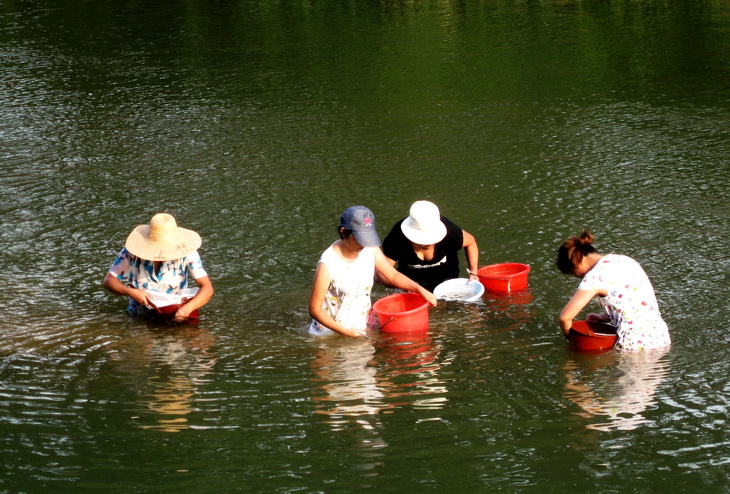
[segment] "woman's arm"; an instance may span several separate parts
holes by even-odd
[[[433,306],[437,306],[437,301],[434,295],[417,283],[395,269],[388,259],[379,248],[375,248],[375,261],[376,275],[385,285],[413,292],[418,293],[422,296]]]
[[[393,286],[388,283],[381,275],[379,271],[376,268],[375,277],[375,281],[382,284],[387,287],[389,288],[393,288]],[[391,259],[384,254],[383,255],[383,256],[388,263],[395,268],[397,261],[392,259]]]
[[[469,279],[473,281],[479,281],[477,273],[479,266],[479,252],[477,243],[473,235],[462,229],[463,237],[463,248],[464,248],[468,266]]]
[[[208,303],[214,293],[213,284],[208,276],[205,276],[194,280],[199,288],[198,292],[186,303],[177,310],[174,317],[176,322],[184,322],[192,312]]]
[[[600,292],[597,290],[588,290],[578,289],[568,303],[564,307],[560,313],[559,318],[560,326],[566,338],[572,326],[573,321],[583,308],[589,303],[591,299]]]
[[[315,274],[309,302],[309,312],[313,319],[319,323],[330,329],[346,336],[357,337],[366,335],[366,328],[354,329],[347,329],[336,321],[322,308],[324,303],[326,294],[330,284],[331,280],[328,269],[321,261],[317,266]]]
[[[152,304],[149,299],[145,290],[131,287],[124,284],[118,280],[116,276],[111,273],[107,273],[102,284],[108,291],[116,295],[125,296],[130,297],[140,304],[148,306]]]

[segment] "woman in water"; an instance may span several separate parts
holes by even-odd
[[[434,295],[409,278],[395,270],[385,257],[380,249],[380,242],[375,226],[375,217],[368,208],[361,206],[353,206],[343,212],[338,229],[340,239],[333,243],[322,255],[318,263],[309,302],[309,312],[313,319],[310,328],[310,333],[319,335],[338,333],[353,337],[365,336],[368,328],[372,323],[370,296],[376,274],[389,285],[421,294],[431,305],[436,306],[436,300]]]
[[[467,270],[470,280],[479,282],[478,275],[479,250],[475,238],[469,233],[440,214],[439,207],[428,201],[417,201],[410,207],[410,215],[396,223],[383,242],[383,252],[391,263],[400,272],[431,291],[443,281],[459,277],[460,271],[458,254],[463,248],[467,262]]]
[[[172,319],[176,323],[186,322],[196,315],[195,311],[207,303],[214,293],[213,286],[204,268],[197,250],[201,244],[201,237],[194,231],[178,227],[173,216],[165,213],[160,213],[153,216],[149,225],[139,225],[129,235],[122,250],[103,280],[103,286],[111,293],[129,298],[128,310],[132,315],[158,316],[153,300],[166,299],[179,299],[179,307],[175,309]],[[199,288],[197,292],[188,299],[183,298],[190,274]]]
[[[557,258],[557,267],[565,274],[571,274],[581,279],[581,283],[573,296],[560,313],[559,320],[563,332],[567,336],[575,318],[594,296],[604,312],[600,314],[588,314],[586,320],[605,322],[616,327],[618,335],[614,348],[627,351],[644,350],[668,347],[671,342],[667,326],[661,316],[653,288],[646,274],[639,264],[630,257],[615,254],[601,255],[593,245],[593,235],[585,231],[578,237],[572,237],[559,248]]]

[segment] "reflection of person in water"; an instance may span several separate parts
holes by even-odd
[[[373,362],[375,349],[369,339],[358,338],[320,341],[315,351],[315,357],[312,361],[312,369],[320,386],[312,390],[316,413],[327,417],[326,422],[334,432],[352,429],[358,440],[358,445],[367,457],[367,468],[373,468],[380,463],[374,450],[389,446],[380,435],[383,425],[378,415],[389,406],[384,402],[385,388],[389,386],[388,382],[378,378],[377,369]]]
[[[211,372],[216,360],[213,350],[214,340],[211,334],[197,326],[184,326],[152,331],[145,326],[134,330],[131,336],[116,343],[110,358],[112,364],[134,376],[136,382],[140,376],[145,376],[144,387],[147,391],[141,396],[141,402],[146,408],[154,413],[155,425],[141,425],[146,429],[154,429],[169,432],[176,432],[190,427],[188,415],[196,411],[195,401],[200,385]]]
[[[319,345],[311,367],[321,385],[313,400],[317,406],[317,413],[329,415],[334,425],[346,422],[348,418],[374,415],[406,404],[403,399],[410,396],[409,403],[415,406],[434,409],[442,407],[445,400],[446,389],[444,383],[437,375],[441,365],[436,361],[439,351],[432,339],[423,335],[398,336],[394,335],[374,341],[369,340],[343,341],[323,341]]]
[[[383,386],[389,385],[384,382],[378,382],[376,367],[372,363],[375,349],[370,341],[365,339],[356,340],[328,341],[320,343],[317,349],[315,358],[312,363],[313,372],[322,384],[321,389],[326,395],[314,399],[319,413],[330,415],[335,421],[344,417],[357,417],[363,415],[373,415],[385,408]]]
[[[649,420],[644,415],[645,411],[655,403],[657,390],[668,373],[669,365],[663,358],[668,350],[638,353],[609,353],[585,356],[590,360],[579,361],[573,360],[566,362],[565,369],[567,380],[565,388],[565,396],[583,409],[580,415],[585,418],[602,417],[607,418],[606,422],[588,424],[586,428],[600,430],[632,430]]]
[[[409,403],[419,409],[442,409],[447,400],[446,395],[448,391],[443,380],[439,375],[442,363],[437,360],[441,348],[430,336],[423,334],[402,334],[393,333],[381,339],[377,344],[378,353],[383,356],[379,359],[379,371],[392,385],[386,389],[387,399],[398,398],[398,402],[392,402],[392,406],[401,406]]]

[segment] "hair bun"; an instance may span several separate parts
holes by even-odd
[[[582,250],[587,247],[592,247],[593,245],[594,236],[587,230],[584,230],[580,237],[576,239],[576,244]]]

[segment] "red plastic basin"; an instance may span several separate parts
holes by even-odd
[[[528,275],[531,269],[529,265],[518,263],[502,263],[486,266],[478,269],[477,274],[481,283],[482,283],[487,291],[498,293],[507,293],[513,291],[524,290],[528,285]]]
[[[415,333],[427,332],[429,326],[428,319],[428,302],[421,295],[413,293],[404,293],[400,294],[395,294],[384,297],[374,303],[373,310],[378,320],[380,327],[383,332],[394,333],[402,333],[406,332]]]
[[[615,344],[617,337],[616,328],[608,324],[600,322],[574,321],[568,336],[572,349],[577,351],[586,352],[600,352],[610,350]]]

